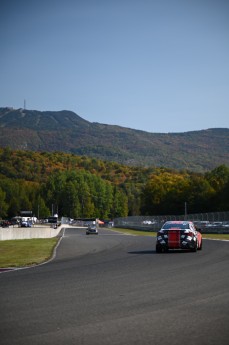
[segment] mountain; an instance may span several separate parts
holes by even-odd
[[[184,169],[199,172],[204,172],[213,169],[221,164],[229,165],[229,128],[218,128],[180,133],[153,133],[112,125],[101,124],[87,121],[71,111],[41,111],[7,108],[0,108],[0,147],[8,147],[15,149],[48,152],[59,151],[79,155],[83,155],[133,166],[139,166],[146,167],[155,166],[177,169]]]

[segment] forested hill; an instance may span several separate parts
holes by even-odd
[[[188,204],[188,213],[200,213],[217,211],[221,212],[229,209],[228,195],[229,191],[229,168],[223,165],[203,174],[164,168],[147,168],[125,166],[120,164],[77,155],[57,152],[53,153],[25,151],[21,150],[14,151],[9,148],[0,149],[0,218],[10,218],[20,214],[20,210],[33,210],[33,214],[37,215],[39,210],[39,217],[44,218],[51,214],[53,207],[57,210],[60,217],[65,216],[75,218],[84,217],[88,218],[95,217],[103,219],[112,219],[118,217],[145,215],[183,214],[184,210],[184,203]]]
[[[219,128],[181,133],[151,133],[118,126],[94,123],[85,120],[73,112],[69,111],[61,111],[57,112],[47,111],[43,112],[32,110],[5,108],[0,108],[0,147],[9,147],[13,149],[18,149],[45,152],[53,152],[57,151],[92,157],[115,162],[131,166],[153,167],[159,167],[163,166],[168,168],[189,170],[199,172],[204,172],[213,169],[221,164],[229,165],[229,129]]]

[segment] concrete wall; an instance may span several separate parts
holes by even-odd
[[[15,227],[11,226],[7,228],[0,228],[0,240],[7,240],[22,239],[43,238],[49,238],[57,236],[59,234],[63,227],[66,227],[66,225],[64,226],[60,226],[56,229],[49,227],[36,226],[29,228],[23,228],[15,226]]]

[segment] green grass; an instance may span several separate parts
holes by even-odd
[[[14,240],[0,241],[0,268],[15,267],[22,267],[34,265],[39,264],[48,260],[52,255],[54,249],[59,239],[57,238],[50,238],[46,239],[36,239]]]
[[[119,228],[113,228],[110,230],[112,230],[128,234],[133,235],[147,236],[151,236],[155,237],[157,233],[155,232],[142,231],[136,230],[127,229]],[[229,240],[229,234],[202,234],[203,238],[210,239],[227,240]]]
[[[151,236],[155,237],[156,236],[156,232],[152,232],[136,230],[121,228],[109,228],[109,230],[115,231],[127,234],[141,236]]]
[[[202,234],[203,238],[209,239],[207,238],[212,239],[225,240],[229,240],[229,234]]]

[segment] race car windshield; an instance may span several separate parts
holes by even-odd
[[[177,229],[188,229],[189,227],[187,223],[167,223],[169,224],[165,224],[162,228],[167,230],[176,228]]]

